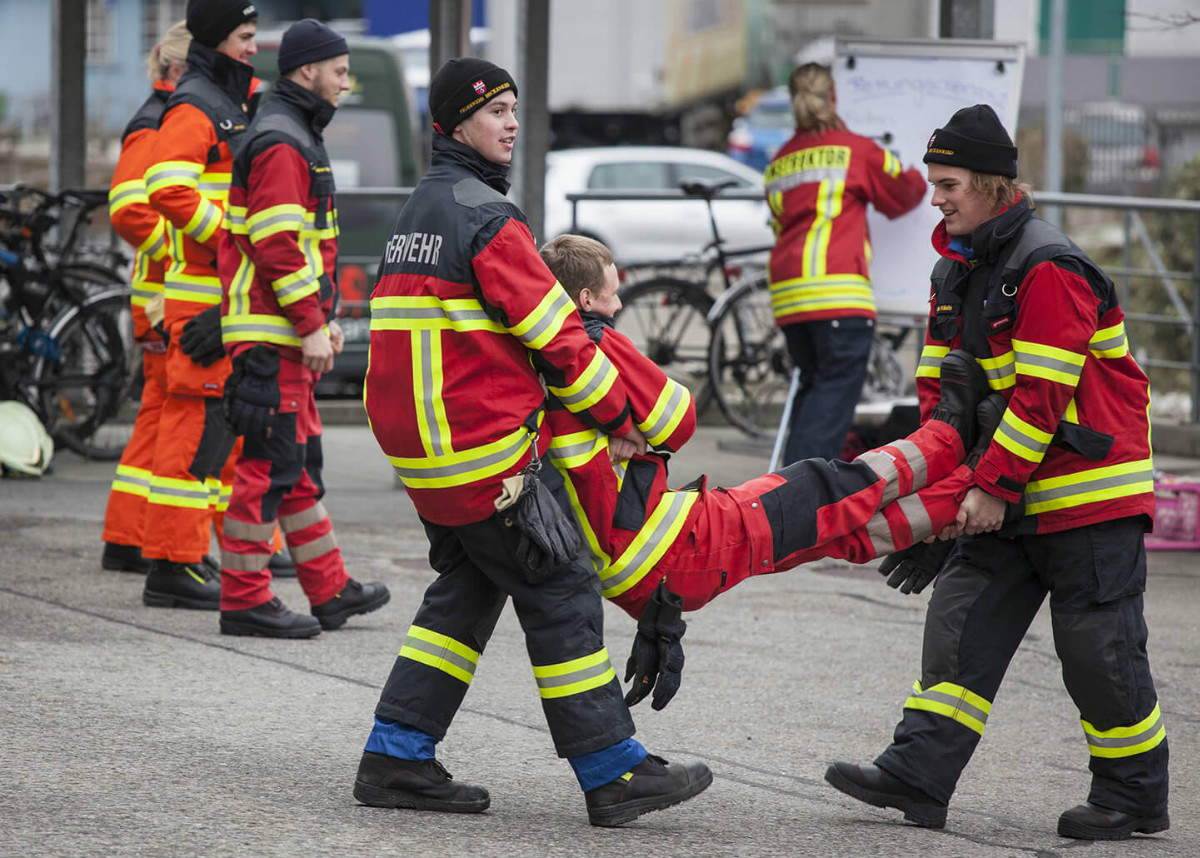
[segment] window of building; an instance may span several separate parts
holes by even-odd
[[[148,55],[170,27],[185,18],[186,10],[186,0],[144,0],[142,8],[141,51],[143,56]]]
[[[86,7],[86,62],[90,64],[103,64],[112,61],[114,52],[113,47],[114,37],[113,30],[114,14],[107,0],[88,0]]]

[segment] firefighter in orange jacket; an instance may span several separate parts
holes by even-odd
[[[430,563],[439,576],[428,588],[381,695],[355,783],[354,797],[368,805],[479,813],[491,802],[485,788],[451,779],[433,754],[460,705],[501,611],[510,596],[524,632],[533,672],[555,748],[574,768],[592,825],[614,826],[692,797],[711,784],[711,772],[701,763],[666,763],[633,740],[633,724],[602,639],[603,610],[591,573],[562,538],[545,538],[569,520],[532,480],[556,475],[552,467],[519,477],[549,447],[539,369],[548,387],[575,413],[586,413],[604,433],[645,443],[630,421],[627,393],[611,364],[588,338],[569,298],[541,260],[522,212],[505,197],[516,132],[516,85],[507,72],[484,60],[462,57],[446,63],[431,81],[429,98],[434,127],[432,164],[402,211],[384,252],[371,303],[370,358],[364,397],[373,432],[416,506],[430,542]]]
[[[344,37],[311,18],[294,23],[282,36],[278,54],[279,79],[273,93],[251,123],[234,160],[225,232],[219,252],[219,268],[224,289],[222,331],[235,368],[225,383],[225,402],[234,430],[244,437],[222,535],[221,633],[298,639],[341,627],[350,616],[376,610],[389,600],[389,591],[380,583],[361,584],[347,576],[328,514],[323,507],[321,424],[313,392],[321,373],[329,370],[342,345],[342,333],[332,318],[336,302],[337,219],[332,171],[321,137],[342,92],[350,89],[348,48]],[[312,604],[312,617],[293,613],[271,592],[268,564],[276,519],[285,532],[299,583]]]
[[[781,572],[822,557],[841,557],[861,564],[935,534],[955,520],[959,504],[974,481],[970,467],[960,464],[976,433],[976,406],[986,392],[985,376],[972,360],[960,360],[961,377],[954,406],[944,400],[934,419],[907,438],[866,453],[851,463],[809,459],[735,487],[707,490],[703,479],[678,491],[668,490],[667,457],[650,452],[613,467],[609,454],[623,442],[610,440],[553,400],[547,415],[553,438],[548,455],[570,485],[569,497],[588,543],[603,594],[640,622],[626,680],[636,679],[627,700],[633,704],[654,689],[654,709],[664,708],[678,688],[683,661],[681,610],[695,610],[750,576]],[[544,245],[541,255],[582,311],[586,331],[617,369],[628,390],[633,419],[652,448],[677,452],[696,429],[692,397],[610,325],[620,306],[617,272],[607,248],[593,239],[565,234]],[[641,639],[669,642],[669,664],[653,657],[638,664]],[[993,425],[1001,408],[993,401]]]
[[[891,219],[914,209],[924,196],[925,184],[918,169],[902,170],[898,158],[869,139],[848,131],[836,112],[836,92],[829,68],[810,62],[792,71],[788,84],[798,131],[778,152],[765,170],[765,189],[778,238],[770,256],[768,273],[774,314],[785,335],[793,362],[800,371],[800,386],[795,396],[783,459],[784,464],[814,457],[832,459],[841,455],[866,376],[876,315],[869,277],[871,253],[867,214],[869,204]]]
[[[162,409],[146,516],[144,554],[152,560],[142,599],[149,606],[218,609],[220,597],[219,579],[202,560],[210,542],[210,527],[228,502],[225,486],[232,482],[235,441],[222,413],[221,390],[231,368],[219,335],[221,287],[216,268],[216,253],[230,180],[233,144],[249,122],[253,69],[246,61],[255,53],[256,11],[246,0],[189,0],[186,21],[193,38],[188,55],[188,69],[167,104],[144,179],[150,204],[165,217],[169,259],[164,278],[164,325],[169,339],[166,360],[167,395]]]
[[[899,808],[919,826],[943,827],[949,800],[980,739],[1008,663],[1048,593],[1056,648],[1067,689],[1080,713],[1093,778],[1087,801],[1059,816],[1058,834],[1088,840],[1111,840],[1168,829],[1168,747],[1146,651],[1147,631],[1142,609],[1147,567],[1142,534],[1152,525],[1154,505],[1147,380],[1131,354],[1114,285],[1094,262],[1058,230],[1036,215],[1026,189],[1015,183],[1017,150],[991,106],[977,105],[959,111],[931,136],[924,160],[943,219],[932,237],[941,258],[933,270],[930,322],[917,377],[923,415],[929,415],[944,391],[943,354],[960,347],[974,355],[1008,405],[993,440],[982,457],[952,532],[961,532],[928,606],[921,678],[908,698],[892,744],[871,765],[835,764],[825,776],[836,788],[873,805]],[[1006,504],[1023,502],[1026,516],[1018,527],[1001,530]]]
[[[147,305],[155,304],[150,313],[161,312],[166,249],[165,221],[149,204],[144,179],[166,102],[184,71],[191,35],[183,21],[171,27],[147,59],[154,90],[128,123],[122,137],[122,147],[110,187],[110,220],[117,234],[136,249],[132,279],[131,307],[135,341],[143,350],[143,387],[141,401],[131,437],[125,446],[109,496],[104,523],[102,565],[104,569],[145,573],[149,566],[142,553],[146,500],[149,495],[161,409],[166,395],[166,339],[147,317]]]

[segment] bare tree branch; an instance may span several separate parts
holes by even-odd
[[[1184,28],[1200,23],[1200,14],[1192,12],[1185,12],[1160,15],[1129,12],[1126,16],[1130,30],[1143,31],[1165,31]],[[1144,26],[1138,26],[1134,21],[1144,22]]]

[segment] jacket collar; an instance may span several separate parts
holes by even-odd
[[[334,115],[336,107],[288,78],[281,78],[275,83],[270,99],[292,107],[300,112],[305,117],[317,138],[321,140],[322,132]]]
[[[613,317],[609,316],[605,316],[591,311],[587,311],[579,310],[580,315],[584,322],[590,322],[601,324],[606,327],[615,329],[615,323]]]
[[[973,250],[973,260],[984,262],[995,259],[1003,246],[1017,234],[1025,223],[1033,214],[1033,206],[1025,195],[1019,194],[1012,204],[976,228],[966,242]],[[940,255],[962,262],[968,261],[963,255],[950,247],[951,237],[947,231],[944,219],[936,226],[932,236],[932,243],[935,249]]]
[[[245,107],[248,100],[253,79],[253,67],[212,49],[194,40],[190,44],[187,58],[188,70],[183,80],[194,75],[203,77],[211,81],[237,104]]]
[[[446,135],[437,132],[433,134],[432,147],[432,165],[456,164],[466,168],[477,175],[481,180],[502,194],[507,194],[510,187],[508,179],[510,166],[494,163],[484,158],[475,150]]]

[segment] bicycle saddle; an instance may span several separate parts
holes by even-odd
[[[737,186],[739,182],[735,179],[712,180],[692,179],[685,179],[680,181],[680,187],[687,196],[703,198],[710,201],[719,195],[723,189]]]

